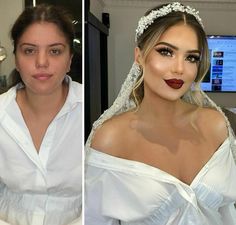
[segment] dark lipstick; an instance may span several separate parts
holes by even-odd
[[[169,80],[165,80],[166,84],[172,88],[175,89],[179,89],[183,86],[184,82],[183,80],[179,79],[167,79]]]

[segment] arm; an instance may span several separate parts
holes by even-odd
[[[123,221],[123,217],[121,211],[126,209],[123,206],[123,199],[121,205],[119,199],[123,197],[122,193],[118,190],[114,192],[114,186],[117,181],[120,185],[122,178],[112,181],[113,173],[110,171],[109,166],[105,168],[101,166],[102,161],[94,159],[99,164],[95,167],[91,160],[89,149],[87,157],[86,163],[85,188],[85,224],[92,225],[120,225],[120,220]],[[92,140],[92,148],[103,153],[115,156],[119,155],[120,149],[124,149],[120,146],[124,141],[123,137],[126,129],[123,127],[127,125],[126,120],[120,120],[118,117],[114,118],[114,117],[103,124],[95,133]],[[125,206],[127,202],[125,198]]]

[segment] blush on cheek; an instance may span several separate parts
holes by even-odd
[[[169,71],[170,67],[169,63],[167,61],[163,62],[161,60],[159,61],[151,61],[148,66],[149,70],[150,73],[156,77],[156,76],[161,77],[162,77]]]

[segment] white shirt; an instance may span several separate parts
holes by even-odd
[[[236,166],[232,155],[229,138],[227,138],[207,163],[201,170],[189,186],[173,176],[155,167],[139,162],[115,157],[92,149],[88,149],[86,173],[85,220],[85,224],[90,225],[196,225],[236,225],[236,212],[233,204],[236,202]]]
[[[5,93],[0,96],[0,219],[14,225],[62,225],[69,224],[80,216],[82,199],[82,139],[82,88],[80,84],[73,81],[67,77],[69,84],[69,92],[65,104],[50,124],[43,139],[39,152],[37,152],[16,100],[17,85]]]

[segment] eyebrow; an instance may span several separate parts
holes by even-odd
[[[166,42],[158,42],[155,46],[161,45],[165,45],[176,50],[180,50],[179,49],[178,47]],[[201,51],[196,49],[192,49],[194,50],[188,50],[187,53],[196,53],[201,54]]]
[[[32,46],[33,47],[37,47],[37,45],[30,43],[24,43],[20,44],[20,48],[21,47],[25,45]],[[52,43],[54,44],[50,44],[49,47],[55,47],[53,46],[63,45],[61,46],[65,47],[65,44],[61,43]]]

